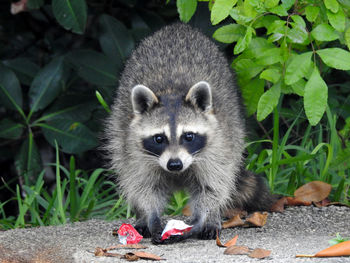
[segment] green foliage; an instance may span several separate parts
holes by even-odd
[[[251,93],[252,86],[251,82],[259,78],[264,79],[266,91],[261,95],[259,86],[257,92],[260,96],[257,108],[256,105],[256,97],[252,98],[245,96],[245,103],[248,108],[248,113],[253,114],[257,110],[258,120],[262,120],[268,116],[277,104],[279,93],[286,94],[294,94],[303,97],[305,110],[308,119],[312,125],[316,125],[324,114],[327,103],[328,88],[323,79],[329,68],[322,67],[322,62],[331,68],[342,70],[349,70],[350,52],[346,50],[344,45],[349,45],[349,28],[350,22],[349,17],[350,7],[345,2],[336,0],[318,1],[297,1],[293,0],[285,1],[268,0],[262,1],[246,0],[242,1],[228,0],[220,0],[213,3],[213,6],[209,0],[209,9],[211,9],[211,23],[215,25],[225,20],[226,24],[216,30],[213,36],[216,40],[225,43],[236,43],[233,50],[234,55],[239,55],[234,59],[233,67],[236,71],[239,83],[243,94]],[[337,41],[337,47],[327,48],[333,41]],[[314,67],[319,68],[320,75],[315,73]],[[242,70],[242,63],[247,64],[246,70]],[[318,94],[317,98],[311,99],[310,95]],[[276,88],[276,83],[279,83],[280,91]],[[317,107],[313,107],[316,99],[318,103]],[[317,83],[322,86],[316,88]],[[316,54],[320,57],[322,61],[317,58]],[[272,73],[276,74],[273,78]],[[310,47],[311,51],[307,52]]]
[[[67,222],[72,222],[92,218],[98,218],[110,220],[122,217],[130,217],[129,209],[124,200],[116,191],[117,188],[115,184],[105,178],[109,173],[103,169],[97,169],[90,174],[85,171],[75,168],[75,158],[72,156],[70,160],[70,168],[68,170],[61,166],[58,156],[59,156],[58,148],[56,148],[56,163],[52,165],[56,168],[56,185],[55,190],[51,193],[46,189],[44,179],[44,171],[40,172],[35,185],[30,186],[26,184],[23,187],[24,192],[23,197],[18,184],[16,190],[16,201],[18,205],[19,212],[18,216],[15,220],[7,216],[3,208],[4,204],[0,205],[0,214],[2,215],[0,221],[1,229],[33,226],[58,225]]]

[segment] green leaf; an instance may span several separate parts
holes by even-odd
[[[214,3],[214,4],[211,11],[211,21],[214,26],[223,20],[229,15],[230,11],[237,2],[237,0],[216,0]]]
[[[13,70],[21,83],[26,85],[30,85],[40,68],[38,65],[32,62],[29,59],[21,57],[19,58],[14,59],[10,60],[7,60],[3,62],[5,65]]]
[[[268,80],[269,81],[273,83],[277,83],[278,81],[281,77],[281,72],[276,68],[269,68],[271,69],[267,69],[262,72],[259,77],[262,79]]]
[[[267,35],[277,32],[278,29],[283,28],[286,23],[286,21],[282,20],[274,20],[273,22],[269,24],[266,28],[267,28]]]
[[[288,86],[296,82],[307,75],[309,71],[312,62],[311,60],[312,52],[308,52],[298,55],[294,55],[290,60],[289,64],[287,66],[285,76],[285,82]]]
[[[59,24],[67,30],[71,30],[76,33],[83,34],[86,25],[87,17],[87,8],[85,0],[52,0],[52,5],[53,13],[55,17]]]
[[[234,66],[234,68],[237,74],[240,78],[246,79],[250,79],[254,77],[260,73],[263,70],[264,66],[259,65],[249,59],[240,59]]]
[[[339,9],[339,5],[337,1],[338,0],[324,0],[324,3],[327,9],[328,9],[334,13],[337,13]]]
[[[333,28],[340,32],[343,32],[345,29],[345,15],[341,7],[338,12],[335,14],[328,10],[327,11],[327,16],[329,20],[329,21]]]
[[[88,82],[93,84],[102,86],[105,85],[112,86],[116,85],[117,81],[118,66],[113,63],[111,59],[109,59],[104,55],[95,51],[89,50],[77,50],[72,52],[67,55],[67,59],[72,63],[77,71],[79,76]]]
[[[129,57],[131,53],[134,48],[134,42],[131,35],[127,29],[123,24],[113,17],[105,14],[99,17],[99,23],[100,27],[99,34],[99,42],[101,46],[103,52],[120,68],[125,60]]]
[[[89,130],[84,124],[70,120],[64,119],[56,119],[44,124],[45,123],[41,123],[36,126],[41,126],[44,135],[48,142],[53,146],[55,145],[55,140],[56,140],[64,152],[73,154],[74,153],[80,153],[93,148],[97,146],[98,142],[94,133]]]
[[[252,38],[252,33],[253,35],[254,29],[252,27],[248,26],[245,34],[243,38],[240,38],[234,48],[234,54],[236,55],[244,51],[249,45]]]
[[[231,43],[235,42],[239,40],[239,38],[244,37],[245,33],[245,27],[241,25],[237,24],[230,24],[219,28],[214,32],[213,37],[215,39],[223,43]]]
[[[296,82],[292,84],[291,85],[292,88],[294,92],[295,93],[300,96],[303,97],[304,95],[304,91],[306,83],[307,82],[303,79],[301,79]]]
[[[290,41],[290,42],[295,43],[301,44],[308,40],[308,34],[305,28],[295,27],[288,31],[287,36]]]
[[[44,112],[41,118],[36,121],[36,123],[46,120],[65,119],[80,122],[85,122],[91,118],[92,111],[97,108],[97,103],[92,96],[77,95],[73,95],[69,94],[71,95],[66,95],[59,98]]]
[[[296,0],[282,0],[282,6],[286,9],[284,10],[289,10],[295,3]]]
[[[350,51],[350,26],[346,31],[344,35],[345,41],[348,48]]]
[[[306,24],[304,20],[301,16],[297,15],[293,15],[291,16],[292,20],[296,23],[294,24],[297,25],[299,27],[304,29],[306,26]]]
[[[41,7],[44,3],[44,0],[28,0],[27,3],[27,8],[30,9],[37,9]]]
[[[277,6],[269,10],[271,12],[280,16],[288,16],[288,13],[284,6],[280,5],[278,6]]]
[[[14,139],[14,140],[19,138],[23,132],[23,125],[19,123],[16,123],[9,119],[4,119],[0,121],[0,138],[10,139]]]
[[[330,25],[326,24],[320,24],[314,28],[311,32],[311,34],[316,40],[321,41],[332,41],[338,39],[339,37],[337,33],[335,31]]]
[[[181,21],[186,23],[190,21],[196,10],[197,6],[197,0],[177,0],[176,2],[177,8],[180,18]]]
[[[55,59],[48,64],[40,70],[34,79],[30,88],[29,93],[31,113],[30,115],[38,110],[42,109],[49,105],[58,95],[61,91],[64,85],[64,77],[65,73],[64,66],[64,60],[63,56]]]
[[[328,92],[328,88],[326,84],[320,75],[316,67],[315,67],[311,76],[305,86],[304,97],[304,107],[306,115],[311,125],[314,126],[319,122],[323,115],[325,111],[327,104]]]
[[[42,169],[40,154],[33,137],[33,134],[30,132],[28,137],[23,143],[20,148],[18,155],[17,153],[15,164],[18,175],[23,176],[25,180],[25,184],[30,185],[37,181],[36,180],[39,174]]]
[[[21,110],[22,106],[22,93],[21,89],[20,84],[15,74],[1,63],[0,64],[0,102],[6,107],[10,109],[18,110],[20,112],[24,112]]]
[[[264,4],[266,8],[267,8],[269,9],[274,7],[278,5],[279,1],[280,0],[265,0]]]
[[[308,5],[307,7],[306,5],[305,11],[306,17],[308,21],[313,22],[315,21],[318,16],[319,12],[320,12],[320,8],[316,6]]]
[[[264,92],[264,89],[265,81],[262,80],[257,78],[255,78],[249,82],[241,87],[242,96],[244,100],[244,104],[245,104],[248,116],[249,116],[255,113],[257,108],[258,103],[261,96]]]
[[[232,8],[229,13],[232,18],[238,23],[241,24],[245,24],[253,20],[253,18],[251,17],[246,16],[242,14],[241,10],[238,8]]]
[[[274,85],[261,96],[257,107],[257,117],[258,121],[261,121],[265,119],[273,110],[277,105],[278,103],[281,92],[281,82],[278,82],[278,83]]]
[[[329,48],[325,49],[317,50],[316,53],[320,56],[322,60],[327,66],[341,70],[350,70],[350,52],[339,48]]]
[[[269,42],[264,38],[258,37],[253,37],[248,47],[243,53],[245,56],[246,57],[250,58],[254,58],[254,59],[263,55],[266,51],[271,49],[275,47],[276,46]]]
[[[267,66],[265,65],[270,65],[281,62],[281,64],[283,60],[281,54],[281,49],[279,48],[274,47],[265,51],[265,52],[258,56],[256,62],[258,65],[262,65]]]

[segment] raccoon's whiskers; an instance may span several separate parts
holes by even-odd
[[[149,154],[155,157],[161,157],[157,154],[152,152],[145,149],[141,149],[144,150],[142,151]]]

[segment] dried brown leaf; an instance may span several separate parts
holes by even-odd
[[[189,205],[186,205],[182,210],[182,214],[185,216],[191,216],[192,214],[192,213],[191,209]]]
[[[123,257],[123,255],[122,254],[114,253],[110,253],[106,251],[108,250],[98,247],[96,248],[95,249],[95,253],[94,251],[95,256],[100,257],[104,256],[105,257]]]
[[[224,254],[229,255],[245,255],[249,254],[249,250],[250,251],[248,247],[246,246],[238,246],[232,245],[234,246],[230,246],[225,249]]]
[[[219,238],[218,231],[216,237],[216,242],[217,246],[221,247],[225,247],[221,242]]]
[[[255,226],[261,227],[265,225],[267,220],[268,214],[267,212],[262,212],[264,213],[258,212],[254,212],[251,216],[246,219],[246,223],[247,222]]]
[[[232,240],[227,241],[224,245],[226,247],[234,246],[236,244],[238,237],[238,235],[236,235],[236,236],[231,239]]]
[[[284,210],[285,205],[289,204],[288,203],[287,199],[286,197],[282,197],[273,204],[270,209],[271,212],[283,212]]]
[[[260,249],[262,248],[257,248],[253,250],[248,256],[252,258],[258,258],[260,259],[265,258],[270,256],[271,252],[270,250]]]
[[[97,256],[104,256],[105,251],[106,252],[103,248],[99,247],[95,248],[95,250],[94,255]]]
[[[229,208],[231,209],[226,209],[223,214],[223,217],[228,218],[232,218],[238,215],[242,218],[247,216],[248,214],[248,212],[247,211],[236,208]]]
[[[288,207],[289,206],[309,206],[313,203],[312,202],[306,201],[301,200],[295,197],[286,197]]]
[[[136,252],[131,252],[135,255],[140,258],[145,259],[158,261],[162,260],[166,260],[165,259],[158,256],[154,254],[142,251],[134,251]]]
[[[111,250],[124,248],[137,249],[145,249],[148,247],[143,245],[138,243],[139,244],[120,244],[112,246],[109,247],[104,250],[108,251]]]
[[[128,261],[138,261],[140,258],[134,254],[130,252],[131,253],[126,253],[123,258],[127,260]]]
[[[331,185],[321,181],[312,181],[300,187],[294,192],[294,196],[299,200],[309,202],[318,202],[323,200],[328,197],[332,189]]]
[[[223,222],[222,224],[222,228],[230,228],[244,225],[244,223],[240,217],[240,215],[237,215],[227,221]]]

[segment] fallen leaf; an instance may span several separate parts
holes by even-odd
[[[250,254],[248,254],[249,257],[254,258],[258,258],[260,259],[265,258],[270,256],[271,252],[270,250],[260,249],[262,248],[258,248],[254,249]]]
[[[221,242],[219,238],[218,232],[217,230],[216,241],[217,246],[221,247],[225,247]]]
[[[225,249],[224,254],[229,255],[245,255],[249,254],[249,250],[250,251],[248,247],[246,246],[238,246],[232,245],[234,246],[230,246]]]
[[[222,224],[222,228],[227,228],[240,226],[244,225],[244,223],[240,217],[240,215],[237,215],[227,221],[223,222]]]
[[[158,256],[154,254],[142,251],[134,251],[136,252],[131,252],[135,255],[140,258],[145,259],[154,260],[156,261],[165,260],[165,259]]]
[[[94,252],[95,256],[100,257],[104,256],[105,257],[123,257],[123,255],[122,254],[114,253],[110,253],[106,251],[108,250],[98,247],[97,247]]]
[[[238,208],[229,208],[231,209],[226,209],[223,214],[223,217],[226,218],[230,218],[230,219],[238,215],[242,218],[242,217],[246,217],[248,214],[248,212],[244,210],[242,210]]]
[[[191,216],[192,214],[192,213],[191,209],[189,205],[186,205],[182,210],[182,214],[185,216]]]
[[[309,201],[304,201],[294,197],[286,197],[287,203],[287,205],[292,206],[309,206],[313,203]]]
[[[148,247],[143,245],[138,243],[139,244],[120,244],[112,246],[109,247],[105,249],[107,251],[117,249],[123,248],[138,249],[145,249]]]
[[[311,202],[318,202],[323,200],[328,197],[332,189],[331,185],[321,181],[312,181],[298,188],[294,193],[295,198],[302,201]]]
[[[246,223],[247,222],[255,226],[261,227],[265,225],[267,220],[268,214],[267,212],[262,212],[264,213],[258,212],[254,212],[251,216],[246,219]]]
[[[103,248],[99,247],[95,248],[95,250],[94,255],[97,256],[103,256],[105,252]]]
[[[298,255],[295,257],[327,257],[346,256],[350,256],[350,240],[348,240],[334,245],[327,248],[318,252],[314,255]]]
[[[124,258],[128,261],[138,261],[140,258],[134,254],[132,253],[126,253],[123,258]]]
[[[232,240],[227,241],[224,245],[226,247],[234,246],[236,244],[238,237],[238,235],[236,235],[236,236],[231,239]]]
[[[11,3],[11,14],[14,15],[24,11],[27,11],[27,0],[20,0],[20,1],[13,3]]]
[[[282,197],[273,204],[270,209],[271,212],[283,212],[284,210],[284,206],[288,204],[288,201],[286,197]]]

